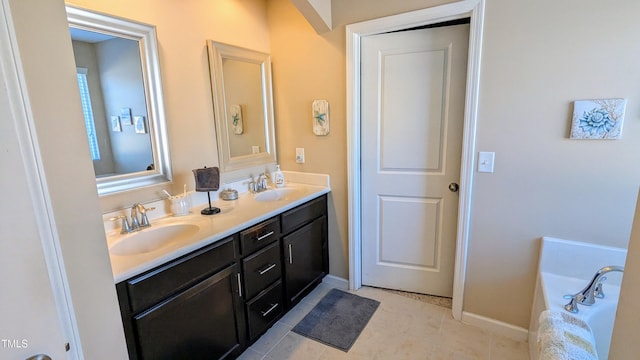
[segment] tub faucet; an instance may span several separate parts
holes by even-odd
[[[590,306],[595,303],[595,298],[604,298],[604,294],[602,290],[602,282],[606,279],[605,274],[613,271],[622,272],[624,271],[624,267],[618,266],[605,266],[597,271],[593,278],[585,288],[579,292],[573,295],[565,295],[565,298],[572,299],[563,307],[568,311],[574,313],[578,313],[578,303],[583,305]]]

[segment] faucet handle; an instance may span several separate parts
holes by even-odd
[[[121,229],[120,234],[126,234],[132,231],[132,230],[126,216],[124,215],[120,215],[115,217],[109,218],[110,221],[116,221],[122,219],[121,225]]]
[[[141,215],[140,227],[147,227],[151,226],[147,216],[147,212],[150,211],[155,210],[155,207],[145,208],[141,205],[138,205],[142,207],[139,211]]]
[[[605,298],[605,295],[603,291],[603,281],[605,281],[607,279],[604,275],[600,280],[595,286],[594,291],[593,293],[595,298],[601,298],[599,299]]]
[[[585,296],[581,293],[576,293],[578,294],[570,295],[564,295],[563,298],[571,300],[568,303],[564,305],[564,309],[572,313],[578,313],[579,311],[578,307],[578,303],[582,301],[584,297]]]

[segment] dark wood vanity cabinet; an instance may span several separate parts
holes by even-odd
[[[247,345],[256,341],[261,335],[316,286],[328,272],[327,217],[327,195],[317,198],[208,246],[120,283],[116,284],[130,359],[233,359],[240,355]]]
[[[242,265],[246,306],[248,336],[250,342],[254,341],[261,335],[283,315],[285,310],[282,286],[282,265],[280,245],[279,241],[280,235],[280,220],[277,216],[250,228],[240,233],[243,255]]]
[[[282,243],[285,277],[285,289],[287,304],[287,308],[294,306],[316,286],[328,272],[327,200],[326,195],[281,214],[282,230]]]
[[[240,290],[240,267],[237,262],[238,253],[238,241],[235,235],[116,285],[119,299],[130,359],[231,359],[240,355],[246,346],[245,315]]]
[[[241,304],[237,296],[238,290],[237,276],[239,273],[238,264],[233,264],[183,292],[134,317],[133,322],[137,337],[138,351],[141,359],[220,359],[237,357],[243,349],[243,314]]]

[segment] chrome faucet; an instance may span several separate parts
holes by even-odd
[[[121,229],[120,234],[126,234],[140,230],[146,227],[151,226],[146,213],[149,211],[156,209],[154,208],[156,207],[146,208],[141,204],[137,203],[132,205],[131,210],[131,221],[128,220],[126,215],[119,215],[115,217],[108,219],[112,221],[122,220],[121,225]],[[138,217],[138,213],[140,214],[140,218]]]
[[[570,295],[565,295],[564,298],[571,299],[570,302],[564,305],[565,310],[574,313],[578,313],[578,303],[583,305],[590,306],[595,303],[595,298],[604,298],[604,293],[602,289],[603,283],[606,279],[605,274],[611,272],[617,271],[618,272],[624,272],[624,267],[618,266],[605,266],[597,271],[593,278],[585,288],[576,294]]]
[[[147,215],[147,211],[154,210],[156,208],[151,208],[147,209],[141,204],[137,203],[132,205],[131,210],[131,231],[135,231],[147,227],[151,226],[148,219]],[[140,215],[140,220],[138,217],[138,212]]]
[[[269,175],[268,173],[261,173],[254,182],[252,178],[252,180],[249,184],[249,190],[253,193],[257,193],[262,192],[268,189],[268,185]]]
[[[269,175],[268,173],[263,173],[259,175],[258,179],[258,183],[261,190],[262,191],[264,191],[268,189],[268,185]]]

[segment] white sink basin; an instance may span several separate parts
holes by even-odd
[[[287,199],[287,196],[291,194],[295,191],[293,188],[289,188],[285,187],[286,188],[279,188],[271,189],[258,193],[253,196],[256,201],[265,202],[283,200]]]
[[[181,238],[188,237],[199,231],[199,226],[192,224],[179,223],[181,224],[169,224],[158,227],[150,227],[137,232],[125,235],[109,248],[110,253],[114,255],[126,256],[142,254],[154,251],[175,241],[179,241]]]

